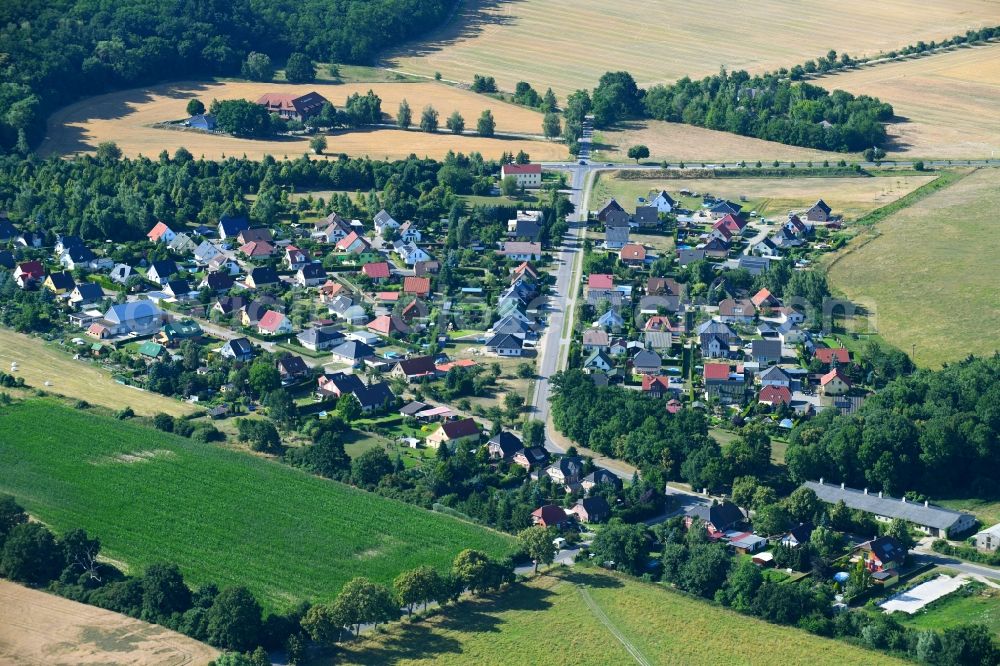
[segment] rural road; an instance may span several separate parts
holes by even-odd
[[[967,562],[952,556],[940,554],[930,550],[930,544],[934,539],[923,539],[909,554],[916,562],[929,563],[945,567],[967,574],[994,580],[1000,580],[1000,569],[985,565]]]

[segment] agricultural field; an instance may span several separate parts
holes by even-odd
[[[875,177],[832,177],[679,179],[656,180],[646,179],[625,179],[611,175],[601,174],[594,187],[590,204],[590,209],[596,209],[613,196],[628,210],[634,209],[637,197],[647,197],[652,190],[666,189],[673,197],[680,198],[684,205],[698,207],[701,202],[700,198],[680,197],[679,190],[684,189],[703,195],[707,193],[741,203],[746,211],[757,211],[761,216],[782,217],[789,211],[808,208],[820,197],[832,207],[834,214],[842,215],[848,220],[856,219],[867,212],[892,202],[933,179],[933,175],[890,175]]]
[[[276,462],[62,407],[53,401],[35,400],[0,409],[0,469],[0,491],[14,495],[32,515],[60,532],[80,526],[101,539],[104,554],[136,573],[153,562],[176,562],[191,584],[248,585],[269,608],[284,608],[304,599],[331,599],[345,581],[360,574],[387,584],[400,572],[425,563],[445,569],[460,550],[471,546],[499,555],[512,551],[512,539],[492,531],[301,472]]]
[[[1000,44],[961,48],[908,60],[873,66],[817,79],[813,83],[831,89],[839,88],[857,94],[873,95],[893,105],[896,115],[904,119],[887,127],[892,142],[887,148],[890,157],[951,159],[966,158],[990,158],[1000,154],[1000,80]]]
[[[74,399],[79,399],[114,410],[130,407],[138,414],[148,416],[161,412],[177,416],[190,414],[197,410],[192,405],[165,396],[117,383],[111,376],[88,361],[73,360],[71,354],[37,338],[0,328],[0,371],[9,372],[11,362],[17,362],[18,369],[15,375],[21,377],[31,387]],[[46,386],[47,380],[52,385]]]
[[[653,120],[628,121],[612,129],[599,130],[594,136],[593,157],[595,161],[615,161],[630,162],[627,153],[628,148],[635,145],[646,145],[650,151],[650,157],[646,162],[668,162],[675,165],[681,162],[737,162],[742,160],[752,163],[758,160],[768,163],[774,160],[807,162],[811,160],[820,163],[825,160],[832,162],[849,157],[849,155],[793,146],[690,125]]]
[[[899,660],[791,628],[768,624],[673,592],[664,587],[589,569],[570,573],[565,570],[539,577],[497,597],[466,601],[423,622],[398,624],[339,653],[342,664],[524,664],[623,665],[639,663],[664,664],[705,664],[768,663],[780,652],[783,663],[839,664],[850,663],[903,664]],[[597,615],[595,609],[618,631],[634,652],[630,653]]]
[[[914,355],[914,360],[920,366],[939,367],[942,363],[959,360],[971,354],[989,355],[1000,349],[1000,310],[997,306],[995,273],[987,268],[1000,265],[1000,247],[995,243],[981,242],[982,224],[993,225],[991,220],[976,213],[1000,207],[1000,176],[993,169],[980,170],[878,222],[870,233],[862,234],[831,261],[828,274],[831,286],[872,312],[878,333],[887,341]]]
[[[963,498],[959,499],[949,499],[936,502],[944,507],[959,511],[972,513],[981,522],[984,527],[988,527],[1000,523],[1000,500],[995,500],[971,498]]]
[[[45,664],[103,664],[109,666],[193,666],[206,664],[219,655],[217,650],[173,631],[116,613],[15,584],[0,579],[0,617],[0,662],[15,666]]]
[[[947,3],[927,3],[916,0],[892,0],[876,3],[848,0],[844,2],[765,0],[753,4],[753,11],[737,0],[713,3],[711,12],[701,4],[671,0],[623,0],[614,4],[592,0],[522,0],[514,3],[491,0],[468,0],[449,23],[420,43],[404,45],[382,58],[384,66],[429,77],[439,71],[445,79],[469,82],[475,73],[495,76],[501,87],[512,91],[517,81],[526,80],[542,91],[550,85],[561,98],[577,88],[591,88],[606,70],[630,70],[641,85],[672,81],[686,75],[696,78],[717,72],[722,67],[759,71],[797,64],[833,49],[856,56],[879,53],[922,40],[929,41],[1000,23],[1000,6],[988,0],[957,0]],[[738,40],[720,33],[720,17],[738,18]]]
[[[328,134],[327,160],[340,153],[382,159],[400,159],[412,154],[442,158],[448,150],[483,153],[487,158],[498,158],[502,153],[523,150],[538,160],[567,158],[564,144],[540,140],[455,136],[443,129],[446,118],[455,109],[465,117],[467,129],[473,129],[482,109],[491,109],[497,123],[497,132],[540,135],[542,115],[537,112],[445,84],[430,82],[408,83],[301,84],[257,83],[237,81],[199,82],[188,81],[111,93],[84,100],[56,111],[48,120],[47,135],[38,152],[43,155],[70,155],[94,151],[101,141],[115,141],[126,156],[156,156],[164,149],[171,153],[182,145],[195,155],[213,159],[244,155],[255,160],[267,155],[295,158],[309,151],[309,137],[257,140],[158,127],[154,124],[186,118],[185,107],[189,99],[198,98],[208,106],[213,99],[256,99],[265,92],[287,90],[297,92],[315,90],[340,107],[351,93],[373,90],[381,97],[383,112],[393,117],[404,97],[412,107],[415,125],[424,106],[431,103],[439,112],[440,131],[436,134],[380,128]]]

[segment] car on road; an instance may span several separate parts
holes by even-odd
[[[579,160],[578,164],[581,165],[586,165],[587,163],[587,161],[585,160]]]

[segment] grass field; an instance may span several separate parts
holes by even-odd
[[[274,462],[62,407],[51,401],[38,400],[0,409],[0,491],[15,495],[30,513],[60,532],[79,526],[101,539],[105,554],[139,572],[150,563],[164,561],[177,563],[191,583],[245,584],[259,594],[267,607],[284,607],[303,599],[330,599],[348,579],[361,574],[387,584],[401,571],[424,563],[445,568],[462,548],[473,547],[499,554],[509,551],[512,541],[504,535],[316,477]]]
[[[970,48],[963,48],[910,60],[880,65],[817,79],[814,83],[831,89],[838,88],[858,94],[874,95],[894,106],[896,114],[907,120],[887,126],[894,143],[888,149],[891,158],[895,153],[905,157],[925,157],[946,159],[969,158],[991,158],[1000,152],[1000,53],[1000,43]]]
[[[157,394],[119,384],[112,379],[110,375],[88,361],[73,360],[72,356],[39,339],[0,328],[0,371],[9,372],[12,360],[18,362],[18,370],[15,374],[21,377],[32,387],[116,410],[129,406],[138,414],[149,416],[161,412],[177,416],[193,413],[195,409],[192,405]],[[45,381],[51,382],[51,386],[44,386]]]
[[[1000,500],[988,500],[972,498],[962,498],[960,499],[950,499],[937,502],[939,504],[953,510],[972,513],[982,523],[984,527],[988,527],[1000,523]]]
[[[590,206],[594,210],[613,196],[629,211],[635,206],[636,197],[646,197],[651,190],[666,189],[675,199],[682,188],[702,194],[708,193],[735,201],[747,197],[742,204],[747,211],[755,210],[763,216],[784,216],[788,211],[807,208],[821,197],[832,207],[834,214],[844,215],[847,220],[855,219],[866,212],[891,202],[934,178],[934,176],[891,176],[866,178],[836,177],[768,178],[656,180],[628,180],[602,174],[594,185]],[[688,204],[700,204],[700,200],[684,200]]]
[[[1000,636],[1000,590],[991,588],[980,582],[973,581],[951,594],[934,602],[912,615],[900,614],[895,615],[904,625],[923,630],[928,629],[943,630],[966,624],[985,624],[995,635]]]
[[[972,174],[875,224],[872,234],[859,236],[834,260],[829,271],[830,284],[853,301],[864,304],[874,314],[878,332],[885,340],[909,352],[915,348],[915,361],[922,366],[938,367],[943,363],[961,359],[970,354],[989,355],[1000,348],[1000,311],[998,307],[994,267],[1000,265],[1000,246],[993,242],[984,242],[983,229],[991,237],[997,225],[991,216],[979,213],[1000,206],[1000,174],[988,168]]]
[[[441,157],[449,150],[468,152],[478,151],[491,158],[498,157],[502,152],[524,150],[537,159],[566,159],[567,153],[564,144],[539,141],[452,135],[444,130],[445,119],[455,109],[464,115],[467,129],[473,129],[482,110],[490,108],[496,120],[498,133],[540,134],[542,116],[535,111],[503,102],[452,86],[431,82],[292,85],[235,81],[201,82],[186,81],[117,92],[90,98],[56,111],[48,120],[46,138],[38,150],[42,155],[69,155],[94,151],[100,142],[114,140],[127,156],[142,154],[153,158],[165,149],[171,152],[183,145],[195,155],[211,159],[245,155],[256,160],[267,154],[296,158],[309,151],[308,139],[256,140],[152,127],[157,123],[184,118],[187,100],[197,97],[208,106],[212,100],[245,98],[254,100],[267,91],[318,92],[340,108],[350,94],[372,89],[381,97],[383,112],[394,116],[402,99],[406,98],[411,107],[416,125],[424,105],[431,104],[439,111],[441,132],[434,134],[384,129],[338,133],[328,136],[327,154],[368,155],[373,158],[403,158],[412,153],[422,156]]]
[[[369,638],[337,655],[343,664],[525,664],[624,665],[637,663],[585,601],[585,593],[637,652],[651,664],[752,664],[775,663],[775,654],[781,654],[780,663],[841,664],[902,664],[898,660],[832,640],[820,638],[795,629],[771,625],[675,593],[663,587],[592,570],[545,575],[492,599],[467,601],[424,622],[394,626],[384,634]]]
[[[521,0],[513,3],[494,0],[467,0],[450,23],[418,44],[407,44],[383,59],[387,66],[428,76],[440,71],[444,78],[469,82],[475,73],[494,75],[503,89],[512,90],[517,81],[526,80],[542,91],[549,85],[562,97],[576,88],[592,88],[605,70],[630,70],[640,84],[671,81],[686,75],[696,78],[717,72],[720,66],[757,71],[793,65],[826,53],[831,48],[857,56],[887,51],[922,39],[928,41],[962,33],[968,28],[1000,24],[1000,6],[988,0],[957,0],[947,3],[927,3],[916,0],[891,0],[875,3],[852,0],[841,2],[762,0],[749,7],[738,0],[717,1],[708,12],[702,4],[672,0],[623,0],[613,3],[590,0]],[[720,33],[720,16],[739,25],[739,39]]]
[[[109,666],[193,666],[208,663],[219,654],[215,649],[173,631],[119,614],[18,585],[8,581],[0,581],[0,663],[17,666],[31,666],[43,664],[101,664]]]
[[[675,165],[682,161],[733,162],[744,160],[750,162],[760,160],[767,163],[773,160],[813,161],[820,162],[826,159],[832,162],[845,158],[844,154],[809,149],[683,124],[649,120],[628,122],[615,129],[595,133],[593,159],[597,161],[631,161],[627,156],[628,148],[635,145],[646,145],[650,151],[649,161],[661,162],[666,161]]]

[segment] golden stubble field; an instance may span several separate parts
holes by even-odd
[[[831,285],[875,314],[876,330],[889,342],[908,352],[914,351],[917,365],[935,367],[965,358],[969,354],[990,355],[1000,349],[1000,312],[996,288],[996,267],[1000,265],[1000,246],[991,240],[999,229],[995,217],[987,213],[1000,205],[1000,174],[994,169],[982,169],[875,224],[875,237],[860,235],[834,261],[828,272]]]
[[[892,104],[897,115],[906,118],[904,122],[890,124],[887,129],[894,142],[887,151],[905,156],[946,159],[995,157],[1000,154],[1000,43],[991,45],[963,48],[914,59],[874,66],[818,79],[812,83],[831,89],[841,89],[857,94],[872,95]]]
[[[372,90],[382,98],[382,111],[394,117],[403,98],[407,99],[416,125],[424,105],[431,104],[439,113],[440,131],[436,134],[382,128],[328,135],[327,160],[338,153],[382,159],[398,159],[413,155],[441,158],[449,151],[480,152],[487,158],[497,158],[504,152],[526,151],[536,160],[567,159],[567,152],[564,144],[542,141],[453,135],[444,129],[445,119],[456,109],[464,116],[467,129],[473,129],[483,109],[491,109],[496,120],[498,133],[541,134],[541,113],[440,83],[375,83],[298,85],[228,81],[212,82],[180,82],[106,94],[90,98],[58,110],[49,118],[46,137],[39,150],[42,155],[69,155],[92,152],[101,141],[115,141],[125,155],[155,157],[164,149],[171,153],[182,145],[197,157],[212,159],[233,156],[259,159],[266,155],[296,158],[309,151],[309,139],[255,140],[152,127],[156,123],[184,118],[187,101],[196,97],[208,106],[213,99],[256,99],[267,91],[318,92],[340,108],[351,93]]]
[[[181,416],[193,413],[195,408],[187,403],[154,393],[123,385],[114,381],[109,374],[96,367],[89,361],[75,360],[69,355],[37,338],[0,328],[0,370],[10,372],[12,362],[17,362],[18,370],[13,374],[20,377],[33,388],[75,399],[85,400],[93,404],[116,410],[129,406],[138,414],[148,417],[160,412]],[[81,330],[79,335],[87,340],[86,346],[78,347],[82,354],[89,353],[89,346],[92,341]],[[47,380],[51,386],[44,385]]]
[[[684,124],[650,120],[626,122],[614,129],[602,130],[595,133],[594,160],[630,161],[627,155],[628,147],[645,144],[650,150],[650,157],[647,161],[678,163],[682,161],[731,162],[743,160],[751,163],[760,160],[767,164],[773,160],[806,162],[811,161],[820,163],[826,159],[833,163],[850,155],[793,146]]]
[[[990,0],[951,0],[945,3],[905,0],[823,2],[819,0],[760,0],[751,4],[737,0],[720,0],[710,4],[672,0],[619,0],[613,3],[596,0],[467,0],[450,23],[425,40],[386,55],[382,64],[407,72],[430,76],[439,71],[447,79],[469,82],[475,73],[495,76],[503,89],[512,90],[517,81],[526,80],[542,91],[550,85],[561,98],[576,88],[591,88],[606,70],[630,70],[641,85],[672,81],[683,76],[699,77],[717,72],[720,66],[755,71],[791,66],[834,49],[857,56],[887,51],[921,40],[928,41],[963,33],[969,28],[1000,24],[1000,4]]]
[[[8,581],[0,581],[0,663],[15,665],[68,664],[88,664],[144,666],[192,666],[209,663],[220,654],[216,649],[172,631],[116,613],[24,587]]]

